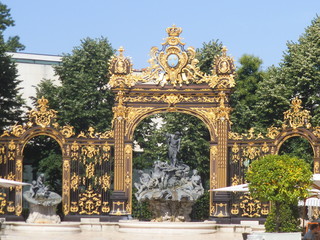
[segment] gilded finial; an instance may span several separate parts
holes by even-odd
[[[172,27],[168,27],[166,30],[166,31],[170,37],[178,37],[182,32],[182,28],[180,27],[176,27],[175,23],[174,25],[173,23]]]
[[[228,50],[226,46],[223,46],[221,52],[222,50],[222,56],[226,56],[226,53]]]
[[[119,54],[119,56],[121,56],[122,58],[123,54],[124,50],[125,51],[123,47],[121,45],[118,50]]]

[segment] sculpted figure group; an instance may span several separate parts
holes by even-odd
[[[180,201],[182,198],[186,198],[190,200],[195,200],[203,194],[204,190],[202,185],[200,176],[198,174],[197,170],[193,170],[193,173],[190,177],[190,167],[185,164],[181,164],[176,166],[170,165],[167,162],[155,161],[152,169],[150,173],[146,173],[140,170],[139,172],[140,176],[140,181],[135,183],[134,184],[138,191],[135,193],[136,197],[139,201],[147,199],[158,198],[162,198]]]
[[[176,132],[173,134],[167,134],[165,135],[168,148],[168,162],[160,161],[154,161],[153,168],[149,171],[138,171],[139,175],[139,181],[134,183],[137,190],[135,194],[138,201],[149,201],[149,206],[154,215],[154,221],[189,221],[191,220],[189,215],[192,209],[192,206],[197,199],[205,192],[201,182],[201,178],[196,170],[191,171],[189,166],[178,160],[178,154],[180,150],[181,138],[181,132]]]

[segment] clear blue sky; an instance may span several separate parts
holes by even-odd
[[[127,55],[133,58],[134,68],[138,69],[148,66],[149,52],[152,46],[160,47],[163,40],[167,35],[165,29],[173,24],[183,28],[182,36],[187,46],[192,46],[196,48],[202,47],[203,42],[208,42],[213,39],[219,39],[228,49],[229,54],[237,60],[244,54],[251,54],[261,58],[263,62],[263,69],[273,65],[278,65],[286,48],[287,41],[297,41],[300,35],[304,33],[305,29],[320,12],[320,0],[240,0],[219,1],[215,0],[199,0],[195,1],[167,0],[158,1],[146,0],[59,0],[2,0],[11,10],[11,15],[15,21],[16,25],[5,32],[5,36],[19,35],[22,43],[27,47],[24,52],[32,53],[60,55],[64,53],[70,53],[73,48],[80,45],[80,40],[87,37],[96,38],[103,36],[108,38],[114,48],[124,47]]]

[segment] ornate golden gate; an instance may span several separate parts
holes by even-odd
[[[314,164],[314,172],[319,173],[320,127],[312,127],[309,121],[309,113],[301,108],[301,101],[295,98],[292,103],[292,109],[285,112],[285,123],[282,128],[270,127],[266,136],[251,129],[247,134],[239,134],[230,131],[230,116],[231,109],[229,105],[230,94],[234,85],[234,61],[226,53],[226,47],[222,51],[222,55],[217,57],[213,64],[214,69],[211,75],[206,75],[199,70],[195,56],[195,50],[191,47],[186,48],[180,37],[183,29],[173,26],[166,29],[168,36],[160,49],[153,47],[151,53],[150,66],[139,74],[132,72],[132,65],[129,59],[123,55],[123,48],[119,48],[119,55],[114,56],[110,61],[111,78],[109,84],[112,91],[116,93],[116,102],[114,107],[113,130],[105,133],[97,133],[91,127],[87,132],[76,135],[71,126],[59,126],[55,119],[56,112],[47,108],[47,99],[38,99],[39,107],[29,113],[29,122],[24,125],[17,125],[2,134],[0,138],[0,177],[21,181],[23,172],[23,150],[27,142],[35,136],[46,135],[56,140],[60,145],[62,152],[63,185],[62,198],[63,213],[67,217],[98,215],[102,217],[131,215],[132,205],[132,165],[133,133],[138,124],[145,118],[156,113],[171,112],[181,112],[195,116],[204,122],[210,132],[210,189],[244,182],[245,161],[252,161],[265,154],[277,154],[282,143],[288,138],[295,136],[305,137],[311,144],[315,153]],[[264,217],[268,212],[268,206],[263,206],[252,199],[244,199],[234,202],[227,196],[215,196],[211,192],[210,199],[210,217],[222,218]],[[0,213],[9,216],[20,216],[22,211],[22,189],[18,187],[14,189],[8,189],[0,194]]]

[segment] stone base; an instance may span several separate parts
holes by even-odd
[[[150,208],[150,209],[154,216],[153,222],[190,222],[191,220],[190,216],[188,215],[191,213],[193,204],[194,204],[194,201],[184,200],[180,201],[166,200],[160,199],[162,200],[150,200],[148,201]]]
[[[49,206],[37,205],[32,203],[28,203],[30,204],[30,213],[27,220],[25,221],[28,223],[34,223],[53,224],[60,223],[61,221],[60,217],[56,214],[56,211],[57,205]]]
[[[250,233],[247,237],[247,240],[279,240],[277,239],[286,240],[301,240],[301,233],[299,232],[281,233],[267,233],[255,232],[251,234]]]
[[[184,235],[189,234],[211,234],[217,232],[216,225],[214,222],[190,222],[186,223],[186,222],[182,223],[176,222],[146,222],[135,220],[129,221],[119,221],[119,232],[128,233],[138,233],[165,234],[163,233],[170,234],[180,234]]]

